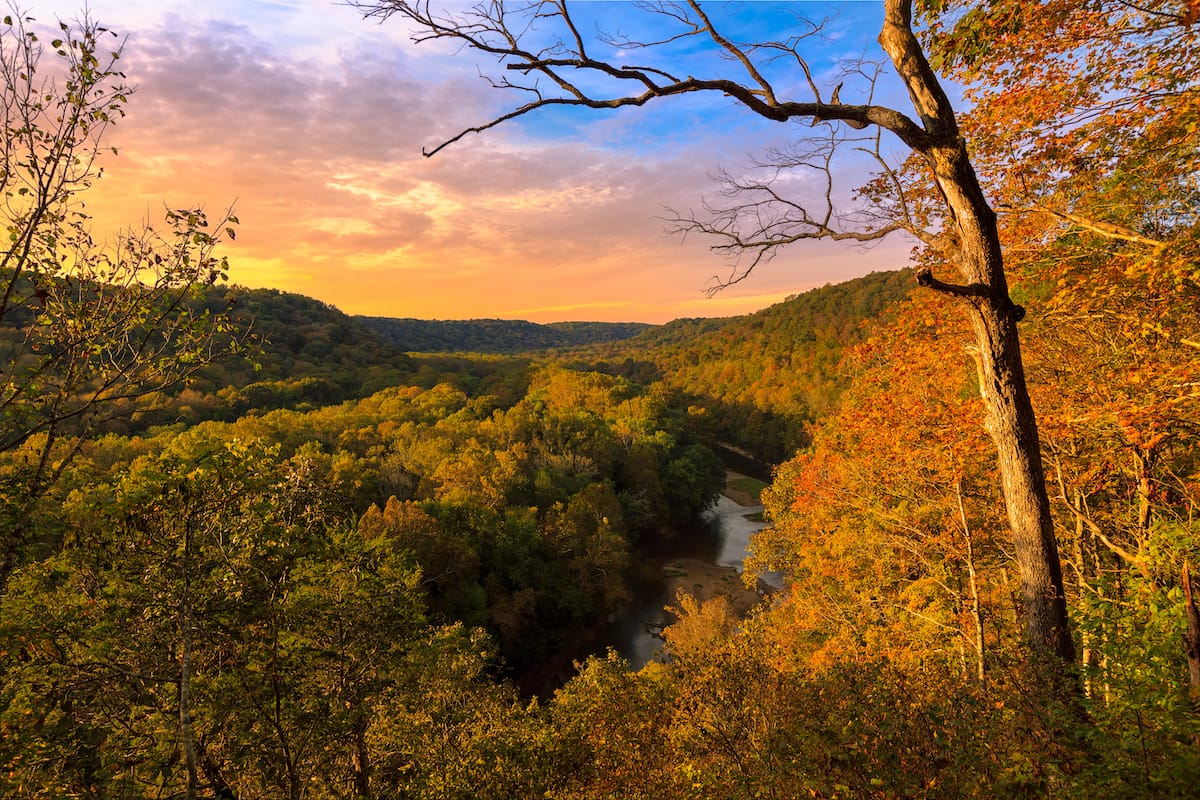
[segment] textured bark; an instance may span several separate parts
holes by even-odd
[[[987,409],[987,429],[997,449],[998,466],[1015,553],[1020,572],[1026,633],[1034,652],[1052,653],[1069,662],[1075,659],[1074,647],[1067,625],[1067,613],[1061,568],[1051,517],[1032,406],[1026,388],[1015,322],[1010,315],[994,313],[994,309],[983,308],[972,314],[972,323],[981,352],[979,381]]]
[[[1020,574],[1027,641],[1036,654],[1056,656],[1071,663],[1076,656],[1068,628],[1061,566],[1054,535],[1033,409],[1027,390],[1017,328],[1024,311],[1013,304],[1009,296],[995,216],[983,192],[958,129],[953,109],[912,31],[910,0],[888,0],[879,41],[904,81],[930,141],[927,146],[916,148],[931,170],[946,202],[952,258],[964,283],[960,287],[944,284],[925,273],[921,283],[958,297],[966,304],[976,341],[980,388],[987,410],[986,427],[996,447],[1001,484]]]
[[[1200,711],[1200,613],[1195,602],[1188,563],[1184,562],[1182,574],[1182,581],[1185,597],[1185,613],[1187,621],[1187,631],[1185,635],[1185,652],[1187,657],[1189,670],[1189,696],[1194,708]]]

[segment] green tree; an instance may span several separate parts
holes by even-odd
[[[39,32],[29,19],[9,15],[0,24],[0,107],[4,128],[0,160],[0,221],[8,235],[0,254],[0,480],[5,500],[0,521],[0,587],[23,556],[33,534],[26,521],[31,506],[58,478],[87,435],[112,416],[130,414],[139,400],[180,384],[206,364],[237,346],[238,338],[224,337],[225,315],[208,311],[196,302],[201,289],[225,278],[227,264],[214,250],[238,221],[230,213],[211,223],[201,210],[168,211],[166,231],[130,229],[108,243],[94,240],[81,197],[100,174],[98,163],[107,131],[122,116],[130,90],[116,66],[121,47],[109,43],[111,32],[87,18],[77,24],[61,23],[50,33]]]
[[[445,615],[447,619],[474,624],[486,619],[480,583],[480,559],[467,540],[444,532],[436,520],[423,510],[419,504],[409,501],[402,502],[392,496],[382,510],[373,504],[359,521],[359,532],[365,539],[383,541],[398,552],[407,551],[420,566],[423,573],[422,584],[429,598],[431,610]]]
[[[196,435],[177,438],[164,452],[138,458],[124,474],[77,492],[72,503],[72,538],[57,554],[17,571],[5,596],[3,641],[16,644],[3,665],[4,700],[0,714],[16,734],[8,760],[24,767],[9,774],[10,791],[53,796],[75,793],[101,795],[141,785],[156,785],[195,798],[202,785],[201,773],[217,769],[209,748],[211,733],[229,714],[208,704],[211,677],[219,677],[237,662],[230,644],[249,616],[246,612],[279,587],[281,567],[276,527],[263,502],[273,475],[273,454],[251,446],[229,446]],[[243,465],[256,462],[264,469],[252,474]]]
[[[490,680],[491,646],[482,631],[427,625],[420,568],[390,530],[354,525],[324,493],[327,478],[304,452],[284,459],[274,444],[221,439],[216,425],[175,436],[160,452],[144,455],[111,480],[78,491],[72,502],[74,536],[57,554],[17,570],[0,606],[0,724],[1,794],[21,797],[200,796],[300,797],[447,796],[427,787],[454,777],[452,796],[465,796],[486,770],[476,759],[460,764],[462,752],[502,751],[525,723],[509,691]]]
[[[603,483],[592,483],[564,504],[557,503],[547,513],[545,534],[558,555],[565,563],[574,583],[586,593],[593,607],[593,613],[612,611],[629,598],[625,582],[625,572],[629,562],[628,541],[620,504],[610,485]]]

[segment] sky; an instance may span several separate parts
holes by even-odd
[[[240,222],[237,240],[225,246],[233,283],[306,294],[353,314],[432,319],[507,318],[546,322],[572,320],[661,322],[682,318],[746,314],[812,288],[907,264],[911,243],[898,238],[869,249],[819,241],[794,244],[743,282],[708,297],[705,290],[731,266],[702,236],[669,236],[663,219],[669,211],[700,210],[717,192],[712,173],[745,169],[753,156],[809,132],[808,125],[760,121],[721,96],[679,98],[619,112],[541,111],[455,143],[430,159],[421,154],[468,126],[486,122],[521,101],[479,77],[495,62],[439,43],[413,44],[405,22],[368,20],[344,3],[314,0],[87,0],[89,15],[122,36],[121,68],[135,87],[126,116],[107,135],[118,154],[104,157],[103,173],[86,202],[99,233],[162,219],[163,208],[203,207],[213,216],[232,206]],[[815,76],[828,92],[849,62],[873,51],[879,7],[874,3],[725,3],[726,23],[733,36],[780,35],[780,11],[834,20],[811,52]],[[585,28],[635,36],[655,32],[626,2],[581,3]],[[86,0],[29,0],[22,9],[42,23],[78,18]],[[690,45],[674,50],[675,67],[732,70],[703,48]],[[834,198],[847,207],[862,164],[850,164]],[[807,100],[796,70],[781,65],[777,86]],[[787,185],[802,197],[816,190],[810,180],[794,176]],[[647,57],[597,45],[596,54],[624,60]]]

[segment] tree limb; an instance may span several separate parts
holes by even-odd
[[[1059,488],[1059,499],[1073,515],[1075,519],[1085,527],[1112,552],[1130,565],[1144,569],[1144,559],[1141,555],[1133,554],[1110,539],[1099,526],[1084,510],[1068,499],[1060,459],[1056,457],[1054,461],[1057,481]]]
[[[968,285],[959,285],[946,283],[934,277],[931,270],[927,267],[916,270],[915,276],[919,285],[942,293],[965,299],[975,299],[990,300],[996,303],[998,307],[1007,309],[1018,321],[1024,318],[1026,311],[1024,307],[1013,303],[1006,295],[998,299],[994,290],[980,282]]]
[[[1036,202],[1026,207],[1018,207],[1010,205],[1000,205],[997,210],[1010,213],[1024,214],[1041,212],[1046,213],[1103,237],[1146,246],[1158,250],[1167,247],[1167,241],[1143,235],[1128,228],[1104,221],[1091,219],[1077,214],[1052,208],[1044,204]]]
[[[589,56],[564,1],[537,4],[539,21],[557,18],[570,34],[570,45],[561,39],[535,50],[521,43],[529,28],[520,29],[507,18],[512,15],[500,3],[477,4],[464,16],[438,17],[428,3],[403,0],[352,0],[349,4],[368,16],[384,19],[397,14],[417,24],[421,30],[413,40],[454,39],[474,50],[498,57],[508,71],[541,74],[558,86],[562,95],[548,96],[533,88],[500,83],[504,87],[536,92],[538,99],[484,123],[464,129],[423,154],[431,156],[470,133],[481,132],[540,108],[557,105],[573,105],[597,109],[641,106],[655,99],[696,92],[714,92],[729,96],[763,118],[783,122],[806,117],[818,121],[841,121],[860,128],[873,124],[889,130],[914,150],[929,146],[929,137],[921,125],[893,108],[871,104],[857,105],[822,102],[818,94],[809,102],[782,101],[746,51],[718,32],[695,0],[687,3],[701,21],[657,11],[689,26],[679,37],[705,33],[744,67],[751,85],[723,78],[674,78],[660,69],[614,65]],[[636,83],[639,91],[604,95],[584,88],[567,74],[598,74],[623,84]],[[808,75],[808,68],[793,48],[785,48],[797,56]],[[515,13],[531,14],[529,7]]]

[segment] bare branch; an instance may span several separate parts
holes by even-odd
[[[807,147],[798,144],[769,150],[765,157],[751,160],[749,174],[736,176],[723,169],[712,178],[719,185],[718,195],[731,201],[724,205],[705,201],[702,214],[672,212],[666,220],[669,233],[685,235],[698,232],[716,240],[711,249],[729,257],[732,271],[724,278],[714,276],[709,295],[747,278],[758,265],[771,259],[779,248],[810,238],[869,244],[898,231],[910,231],[909,222],[902,217],[866,214],[853,210],[839,210],[835,195],[835,156],[844,145],[860,139],[848,138],[831,125],[826,138]],[[796,173],[813,177],[814,189],[805,201],[791,196]]]
[[[773,89],[744,51],[717,31],[696,0],[688,0],[690,6],[702,21],[704,25],[704,29],[716,43],[726,50],[731,56],[741,63],[747,73],[760,88],[765,101],[770,104],[776,104],[777,100]]]
[[[424,154],[432,155],[469,134],[484,131],[543,107],[569,105],[598,109],[641,106],[655,99],[690,93],[717,93],[735,99],[757,115],[780,123],[805,117],[818,121],[842,121],[861,129],[871,124],[887,129],[911,147],[922,150],[930,141],[920,125],[896,109],[872,104],[858,105],[822,102],[806,63],[792,44],[776,44],[774,49],[791,53],[803,67],[815,99],[808,102],[780,100],[752,57],[752,48],[738,45],[720,33],[694,0],[689,0],[690,13],[677,4],[657,3],[642,6],[682,25],[683,31],[638,46],[649,49],[703,33],[743,67],[751,78],[749,86],[727,78],[676,78],[662,68],[619,66],[589,56],[565,2],[537,2],[510,9],[498,2],[476,4],[469,12],[439,16],[432,11],[429,3],[404,0],[351,0],[350,4],[369,18],[405,17],[419,27],[414,42],[449,39],[481,53],[498,57],[506,71],[541,75],[558,87],[559,93],[550,96],[535,88],[494,80],[494,85],[534,92],[538,99],[484,123],[461,130]],[[614,83],[610,92],[584,84],[593,77]],[[632,47],[631,41],[600,35],[598,41]],[[547,35],[545,28],[557,20],[566,36]],[[535,36],[521,20],[534,17],[541,23]]]
[[[1071,501],[1068,497],[1060,459],[1056,455],[1054,462],[1057,481],[1059,488],[1059,500],[1071,513],[1077,522],[1084,526],[1097,539],[1113,553],[1132,566],[1144,567],[1144,557],[1139,554],[1133,554],[1110,539],[1103,530],[1082,508]]]

